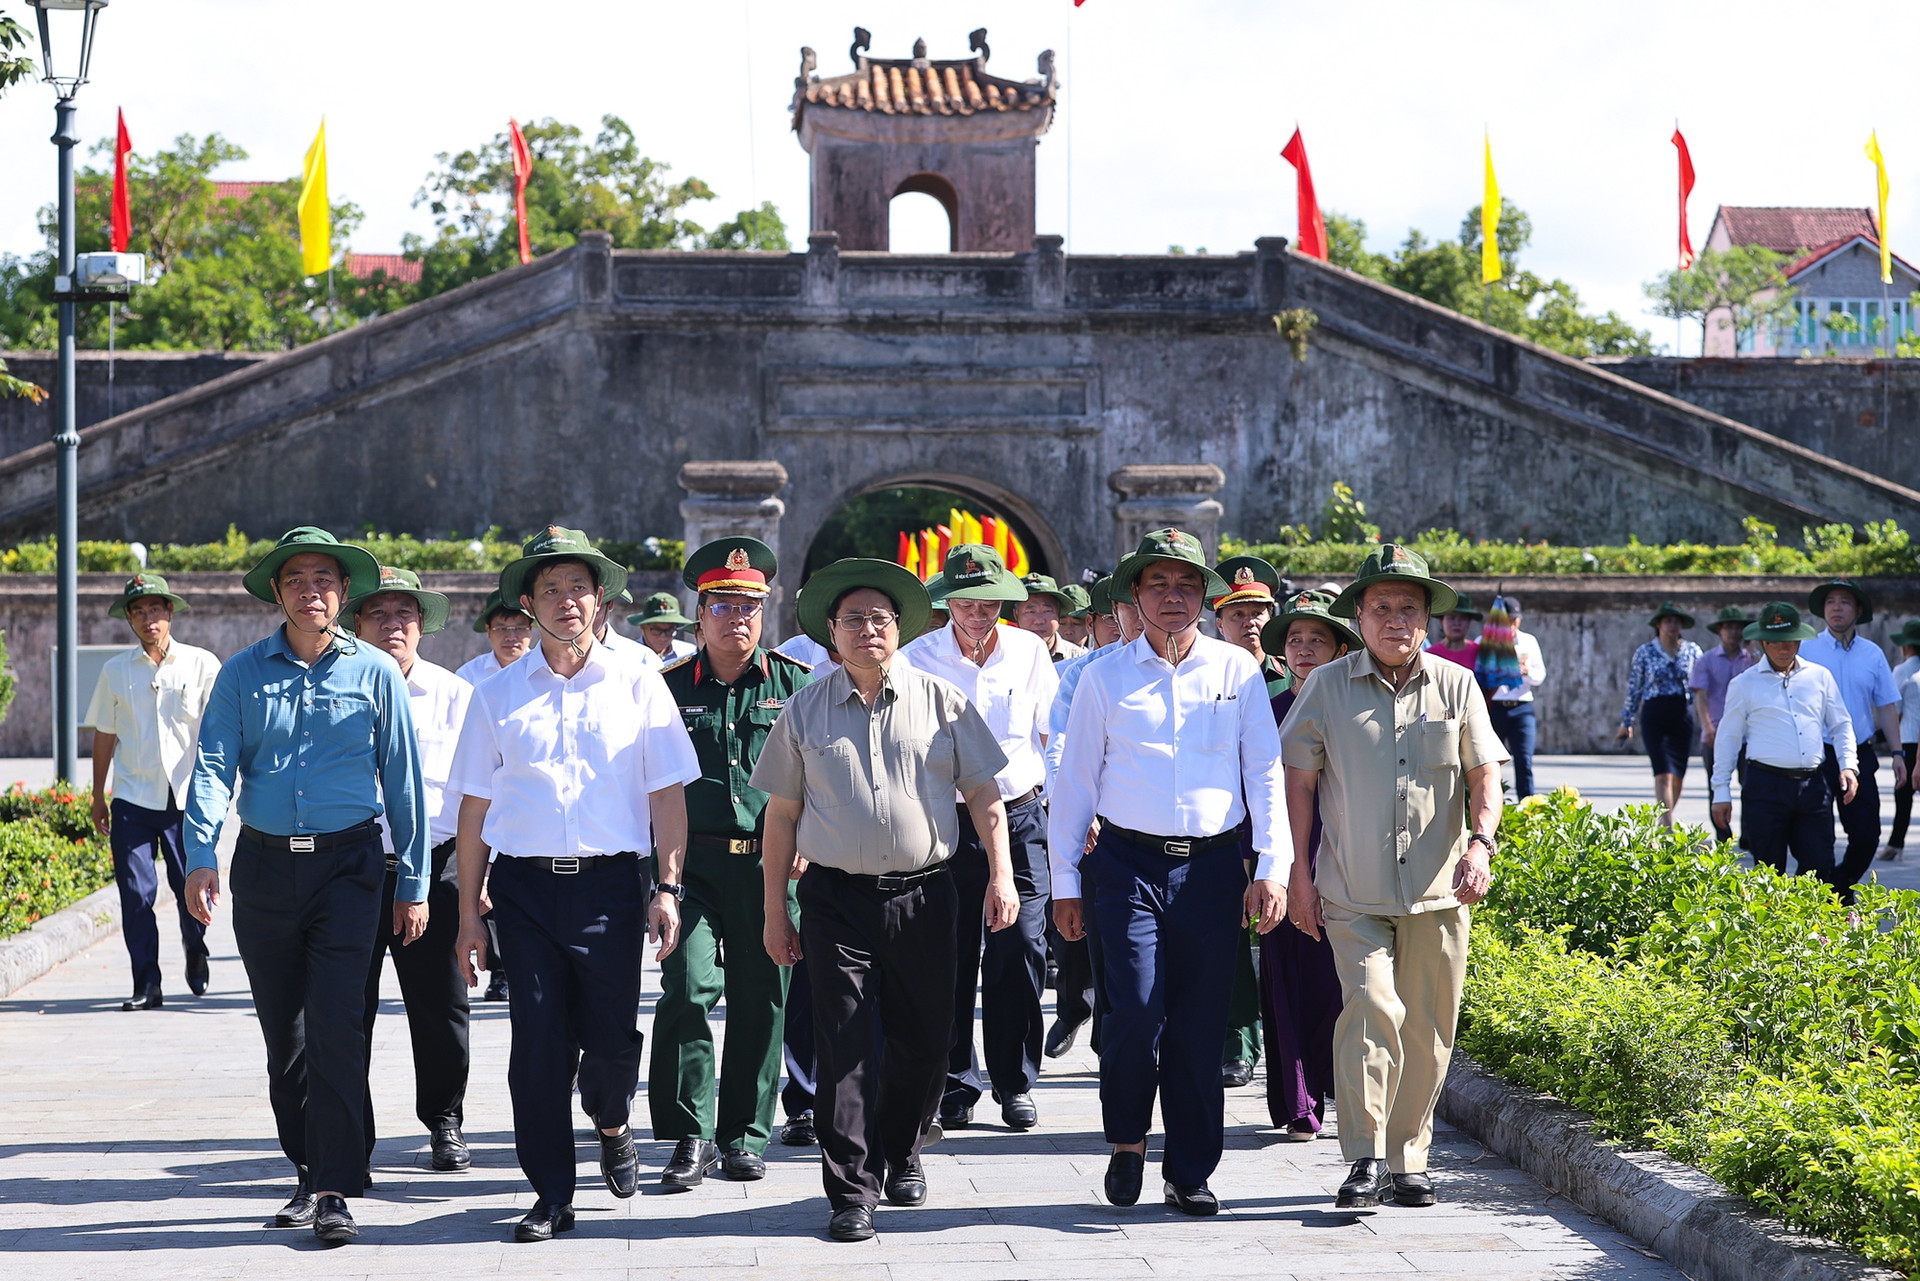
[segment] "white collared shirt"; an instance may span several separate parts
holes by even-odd
[[[1149,835],[1204,838],[1232,831],[1250,811],[1257,878],[1286,880],[1294,858],[1283,789],[1279,734],[1259,665],[1241,648],[1201,635],[1177,670],[1142,637],[1092,660],[1081,672],[1051,799],[1049,848],[1055,898],[1080,897],[1079,863],[1088,829],[1097,816]]]
[[[406,678],[410,707],[421,759],[421,787],[428,823],[430,848],[454,837],[456,830],[460,795],[450,792],[447,786],[473,686],[455,673],[417,656]],[[384,812],[379,819],[384,849],[395,852]]]
[[[1920,740],[1920,656],[1903,660],[1894,670],[1893,674],[1900,713],[1902,743],[1913,743]]]
[[[201,722],[221,665],[213,652],[173,640],[157,668],[139,644],[106,662],[83,724],[116,737],[112,790],[115,798],[143,808],[165,811],[171,794],[184,807]]]
[[[1043,784],[1047,772],[1043,755],[1046,719],[1059,685],[1054,663],[1043,639],[1016,627],[996,626],[997,640],[983,667],[975,665],[966,655],[972,647],[950,626],[923,635],[904,648],[913,667],[953,683],[978,708],[1009,762],[995,777],[1002,800],[1020,796]]]
[[[476,688],[482,681],[504,669],[497,659],[493,652],[489,649],[459,667],[454,674]]]
[[[1724,710],[1716,732],[1711,797],[1713,803],[1731,802],[1731,775],[1742,745],[1748,761],[1790,770],[1815,768],[1823,762],[1825,744],[1832,743],[1841,770],[1857,768],[1857,749],[1853,726],[1838,685],[1827,668],[1798,656],[1784,675],[1765,659],[1734,678],[1728,686]]]
[[[659,655],[646,645],[609,627],[606,638],[598,643],[613,652],[638,659],[642,666],[658,670],[665,666]]]
[[[481,835],[496,856],[576,856],[648,851],[651,847],[649,793],[701,777],[700,764],[673,699],[658,671],[632,661],[624,651],[595,643],[577,675],[565,680],[552,670],[539,646],[475,690],[456,750],[449,790],[491,801]]]
[[[664,668],[696,653],[697,645],[675,636],[669,643],[669,653],[665,656],[656,655]]]
[[[1490,701],[1505,704],[1533,703],[1533,690],[1545,682],[1547,674],[1543,654],[1537,639],[1531,634],[1516,630],[1514,638],[1515,652],[1523,682],[1518,686],[1507,686],[1495,691]]]

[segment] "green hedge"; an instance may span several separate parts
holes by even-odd
[[[1494,891],[1479,911],[1459,1045],[1510,1080],[1557,1095],[1595,1115],[1603,1132],[1625,1141],[1659,1145],[1798,1227],[1839,1239],[1884,1264],[1911,1270],[1920,1258],[1920,895],[1865,885],[1851,909],[1810,878],[1747,870],[1699,829],[1662,829],[1652,807],[1598,815],[1568,790],[1508,810]]]
[[[0,938],[26,928],[44,916],[68,906],[114,880],[109,843],[94,832],[89,815],[90,795],[58,786],[31,793],[18,783],[0,795]]]
[[[423,572],[451,570],[496,571],[520,555],[523,540],[508,538],[496,527],[480,538],[419,539],[407,534],[393,535],[366,531],[352,540],[372,551],[382,564]],[[231,526],[225,541],[202,544],[154,544],[148,550],[146,568],[162,574],[194,571],[241,572],[257,563],[273,545],[273,540],[252,538]],[[609,556],[635,570],[678,570],[684,559],[684,541],[650,538],[637,541],[603,540],[598,545]],[[83,540],[77,548],[80,572],[134,573],[140,566],[125,542]],[[52,538],[15,546],[0,553],[0,573],[52,573],[55,568],[56,544]]]

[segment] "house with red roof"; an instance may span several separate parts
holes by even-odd
[[[1708,314],[1704,356],[1867,356],[1912,333],[1916,318],[1910,297],[1920,286],[1920,272],[1896,255],[1892,258],[1892,284],[1881,283],[1879,230],[1871,209],[1862,207],[1720,207],[1716,214],[1704,247],[1720,251],[1736,246],[1761,246],[1787,256],[1783,274],[1794,291],[1792,312],[1778,323],[1758,326],[1751,334],[1737,334],[1725,308]]]

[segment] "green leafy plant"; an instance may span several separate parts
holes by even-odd
[[[0,794],[0,938],[17,931],[113,882],[112,856],[107,841],[95,833],[89,816],[90,794],[59,785],[33,792],[18,784]]]
[[[478,538],[422,539],[410,534],[384,534],[368,529],[354,540],[371,551],[382,564],[417,571],[496,571],[519,557],[524,540],[508,537],[496,526]],[[199,572],[242,572],[258,562],[273,546],[273,540],[251,538],[230,525],[227,537],[220,542],[201,544],[157,544],[149,548],[146,567],[160,573]],[[681,567],[685,555],[684,540],[651,538],[633,541],[601,540],[601,550],[635,570],[673,570]],[[127,543],[83,540],[78,549],[81,572],[134,573],[141,567]],[[57,549],[51,538],[15,546],[0,553],[0,573],[52,573]]]
[[[6,644],[4,630],[0,630],[0,722],[4,720],[10,709],[16,693],[16,679]]]

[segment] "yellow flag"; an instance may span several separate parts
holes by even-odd
[[[1877,174],[1878,222],[1880,248],[1881,278],[1884,283],[1892,283],[1890,241],[1887,223],[1887,206],[1889,186],[1884,159],[1878,142],[1877,131],[1871,132],[1865,155],[1875,164]]]
[[[1481,259],[1482,284],[1488,284],[1500,280],[1502,275],[1497,236],[1500,217],[1501,199],[1493,162],[1489,135],[1485,142],[1485,169],[1481,224],[1483,240]]]
[[[297,207],[304,272],[311,277],[329,271],[331,263],[331,226],[328,187],[324,117],[319,132],[306,154],[303,169],[303,184]]]

